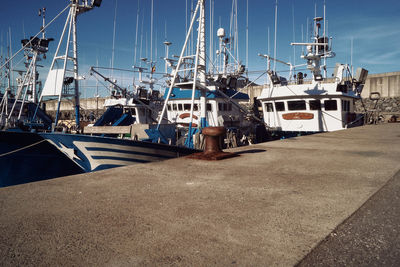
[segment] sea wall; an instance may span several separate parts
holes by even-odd
[[[366,81],[362,94],[361,93],[362,98],[369,98],[371,92],[378,92],[382,98],[387,98],[400,97],[400,72],[389,72],[387,73],[373,74],[369,74]]]
[[[100,98],[92,98],[80,99],[80,111],[81,115],[85,120],[89,118],[89,116],[93,115],[97,117],[102,114],[105,110],[103,106],[106,98],[98,97]],[[60,119],[67,120],[74,119],[75,101],[70,99],[62,100],[60,107],[61,115]],[[57,100],[49,100],[45,102],[45,109],[47,114],[54,118],[57,110]]]
[[[390,118],[392,114],[393,115],[400,115],[400,97],[381,97],[380,99],[376,100],[372,100],[368,98],[364,98],[360,101],[356,101],[356,111],[359,112],[364,112],[365,110],[370,111],[376,110],[377,111],[383,115],[384,115],[385,119]]]

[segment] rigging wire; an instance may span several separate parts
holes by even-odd
[[[20,49],[13,55],[2,65],[0,66],[0,70],[18,54],[28,46],[31,45],[32,40],[38,36],[50,25],[64,12],[71,6],[69,4],[57,15],[44,27],[34,36]]]

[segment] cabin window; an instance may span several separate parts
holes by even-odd
[[[218,103],[218,110],[221,111],[231,111],[232,109],[232,104],[230,103]]]
[[[310,100],[309,102],[310,106],[310,110],[321,110],[321,101],[319,100]]]
[[[193,110],[196,111],[198,111],[198,104],[194,104]]]
[[[285,107],[284,102],[276,102],[275,105],[276,111],[285,111]]]
[[[178,109],[179,111],[183,111],[183,104],[181,103],[178,104]]]
[[[171,111],[171,104],[168,104],[167,107],[168,111]]]
[[[288,101],[288,110],[306,110],[306,104],[304,100],[301,100],[297,101]]]
[[[346,112],[350,111],[350,101],[346,100],[342,100],[342,111]]]
[[[190,111],[191,107],[191,104],[184,104],[184,110],[186,111]]]
[[[206,108],[207,111],[212,111],[212,105],[209,103],[207,103]]]
[[[176,111],[177,111],[177,104],[173,103],[175,104],[172,104],[173,110]]]
[[[273,112],[274,111],[273,108],[273,104],[271,103],[265,103],[265,108],[267,112]]]
[[[324,102],[325,110],[337,110],[337,101],[335,100],[325,100]]]

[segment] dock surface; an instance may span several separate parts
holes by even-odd
[[[230,150],[241,156],[219,161],[205,161],[182,158],[153,163],[134,165],[4,188],[0,188],[0,266],[34,265],[39,266],[71,265],[86,266],[178,265],[183,266],[233,265],[262,266],[278,265],[291,266],[297,264],[314,249],[328,242],[321,242],[330,236],[374,195],[393,180],[400,169],[400,124],[384,124],[360,127],[336,132],[312,135],[265,143]],[[400,231],[398,220],[388,229],[398,236]],[[398,199],[384,202],[399,207]],[[307,260],[322,260],[317,255]],[[368,216],[363,226],[368,228]]]

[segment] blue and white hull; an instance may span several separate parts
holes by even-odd
[[[94,171],[139,163],[143,163],[159,161],[188,155],[198,151],[191,149],[161,144],[123,139],[96,136],[78,135],[51,133],[40,133],[39,135],[55,146],[77,164],[86,172]]]
[[[187,155],[199,151],[187,148],[154,143],[105,137],[80,135],[53,133],[36,133],[22,132],[0,131],[0,187],[20,184],[87,172],[140,163],[155,162]]]
[[[36,133],[24,132],[0,131],[0,187],[8,186],[43,180],[58,177],[76,174],[83,173],[83,169],[53,145]]]

